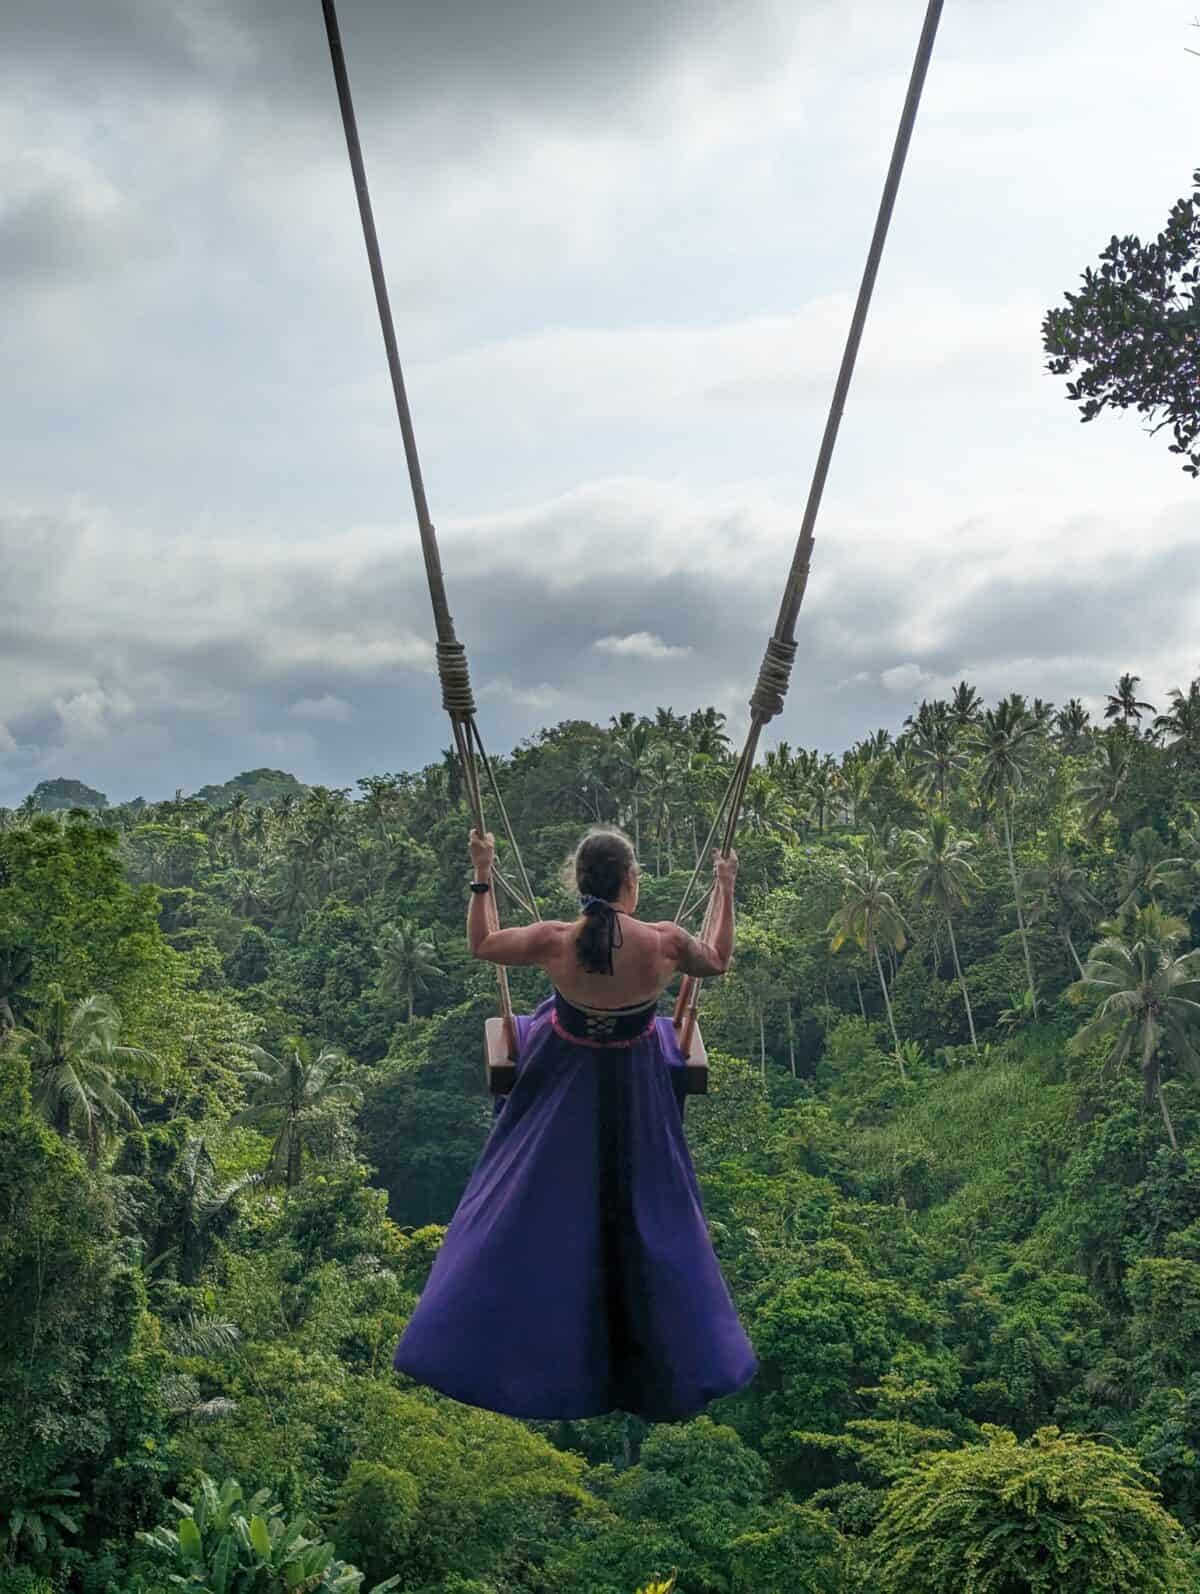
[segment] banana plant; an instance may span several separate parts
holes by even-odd
[[[199,1474],[199,1496],[193,1504],[176,1499],[171,1502],[179,1517],[178,1529],[162,1525],[149,1532],[138,1532],[138,1539],[168,1558],[171,1583],[194,1594],[359,1594],[364,1574],[335,1557],[333,1544],[305,1536],[309,1525],[304,1516],[285,1523],[281,1506],[264,1488],[247,1500],[237,1479],[227,1479],[219,1489],[211,1476]],[[398,1576],[375,1585],[370,1594],[385,1594],[399,1587]]]

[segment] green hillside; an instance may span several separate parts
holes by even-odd
[[[391,1588],[417,1594],[631,1594],[658,1585],[682,1594],[950,1594],[958,1590],[1181,1591],[1200,1587],[1200,1088],[1194,1070],[1200,1029],[1200,738],[1186,714],[1139,710],[1128,678],[1106,723],[1013,696],[987,708],[968,685],[835,758],[782,744],[769,750],[746,796],[735,968],[703,996],[713,1087],[685,1116],[714,1244],[761,1368],[750,1386],[689,1423],[651,1425],[619,1414],[576,1423],[522,1423],[457,1404],[390,1372],[390,1358],[489,1128],[480,1039],[496,985],[464,947],[467,812],[450,766],[362,779],[357,796],[317,787],[221,805],[197,797],[81,815],[0,814],[0,1332],[0,1591],[163,1594],[170,1588]],[[557,872],[571,841],[598,816],[638,837],[645,913],[672,914],[732,759],[721,715],[708,712],[548,728],[495,766],[547,916],[573,912]],[[512,969],[514,999],[527,1007],[544,989],[534,970]]]

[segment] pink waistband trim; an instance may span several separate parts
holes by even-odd
[[[551,1015],[551,1025],[557,1036],[571,1043],[594,1049],[627,1049],[644,1039],[653,1032],[657,1021],[657,1014],[652,1016],[642,1031],[635,1035],[626,1039],[614,1040],[599,1040],[581,1037],[573,1034],[563,1026],[556,1012]]]

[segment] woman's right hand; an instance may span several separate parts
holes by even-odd
[[[727,856],[723,856],[718,850],[714,855],[714,882],[718,888],[722,888],[732,893],[736,881],[738,870],[738,858],[736,852],[732,852]]]

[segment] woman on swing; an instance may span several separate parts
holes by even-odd
[[[757,1367],[711,1245],[682,1122],[686,1065],[670,1019],[656,1016],[659,996],[678,973],[712,977],[727,972],[733,950],[736,857],[716,858],[711,941],[697,940],[677,925],[636,920],[638,868],[631,843],[616,829],[593,829],[582,839],[569,868],[582,905],[577,920],[493,930],[487,902],[494,855],[493,837],[470,834],[473,882],[466,934],[472,955],[490,962],[543,968],[555,990],[531,1017],[516,1017],[516,1076],[447,1232],[420,1301],[395,1351],[394,1368],[461,1401],[522,1418],[578,1419],[620,1409],[655,1421],[685,1418],[750,1381]]]

